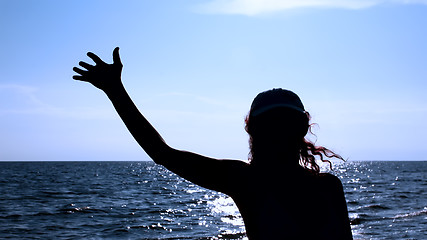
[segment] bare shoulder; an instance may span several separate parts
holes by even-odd
[[[213,173],[212,179],[214,179],[214,184],[213,182],[214,187],[210,188],[210,189],[218,191],[226,194],[230,196],[233,196],[244,186],[249,175],[248,172],[248,168],[249,164],[247,162],[239,160],[222,159],[218,159],[216,167],[211,166],[210,172]]]
[[[342,192],[343,191],[343,187],[342,183],[338,177],[332,174],[328,173],[321,173],[319,176],[323,184],[327,187],[335,192],[340,191],[338,192]]]
[[[249,166],[249,163],[245,161],[241,160],[233,159],[218,159],[219,161],[223,161],[222,162],[227,164],[231,167],[241,168],[245,168],[245,167]]]
[[[241,160],[221,159],[219,161],[222,169],[226,169],[227,173],[232,176],[239,177],[243,177],[241,176],[247,174],[248,169],[250,165],[250,164],[246,162]]]

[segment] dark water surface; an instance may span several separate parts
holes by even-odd
[[[150,162],[0,162],[0,239],[146,239],[245,239],[245,231],[243,221],[232,200],[225,195],[201,188]],[[354,237],[358,239],[427,239],[427,162],[349,162],[335,166],[334,174],[340,177],[345,189]]]

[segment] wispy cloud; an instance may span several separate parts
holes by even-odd
[[[202,4],[197,7],[198,11],[203,13],[218,14],[231,14],[252,16],[273,13],[292,9],[305,8],[331,8],[354,9],[362,9],[382,4],[427,4],[427,0],[212,0],[212,1]]]
[[[10,115],[44,115],[54,117],[58,117],[80,119],[111,119],[112,117],[109,110],[101,109],[96,109],[87,107],[83,107],[71,109],[67,109],[62,107],[58,107],[50,103],[43,101],[38,95],[38,88],[29,85],[7,84],[0,84],[0,116]]]

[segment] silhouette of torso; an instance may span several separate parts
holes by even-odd
[[[274,169],[264,173],[250,166],[243,170],[239,181],[240,183],[235,192],[230,194],[240,211],[244,220],[248,237],[252,239],[323,239],[319,233],[329,227],[329,219],[322,219],[323,216],[327,216],[329,205],[327,199],[331,193],[330,184],[327,184],[328,178],[335,178],[330,174],[315,175],[301,168],[290,171]]]

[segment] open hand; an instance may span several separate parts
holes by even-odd
[[[86,70],[76,67],[72,68],[78,75],[74,75],[72,79],[88,82],[92,84],[96,87],[104,91],[112,90],[116,88],[121,85],[121,74],[123,66],[120,59],[119,52],[119,47],[116,47],[113,52],[113,64],[107,64],[96,55],[90,51],[86,55],[94,61],[96,65],[94,66],[82,61],[78,62],[80,66]]]

